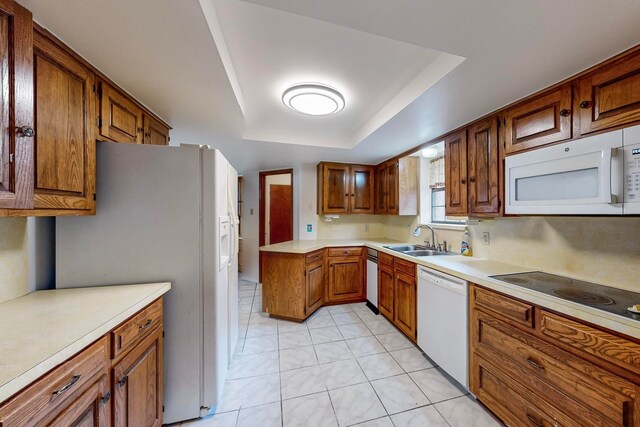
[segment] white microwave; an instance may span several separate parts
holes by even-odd
[[[559,215],[607,215],[640,214],[640,126],[605,133],[543,148],[507,157],[505,161],[505,214]]]

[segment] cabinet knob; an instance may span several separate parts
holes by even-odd
[[[470,177],[469,180],[469,182],[473,183],[477,182],[476,181],[475,177]]]
[[[121,387],[127,384],[128,380],[128,376],[124,376],[117,384]]]
[[[466,179],[462,178],[460,182],[462,183],[460,184],[464,184],[462,185],[466,184]]]
[[[26,137],[34,137],[35,135],[35,131],[32,127],[28,126],[21,126],[23,127],[18,127],[16,128],[16,132],[19,136]]]
[[[109,401],[111,397],[111,393],[109,392],[107,392],[103,397],[101,400],[102,403],[105,404]]]
[[[567,117],[571,115],[571,110],[569,109],[562,109],[559,113],[560,116],[563,117]]]
[[[580,108],[585,109],[591,108],[592,104],[592,102],[590,101],[582,101],[580,104]]]

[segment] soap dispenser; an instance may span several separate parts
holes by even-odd
[[[462,239],[461,246],[461,255],[466,256],[472,256],[472,250],[470,242],[470,234],[468,228],[468,226],[465,226],[465,228]]]

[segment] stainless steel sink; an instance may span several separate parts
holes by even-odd
[[[394,250],[400,252],[404,253],[412,251],[426,250],[430,249],[426,246],[422,245],[394,245],[392,246],[383,246],[386,248]]]
[[[447,252],[435,250],[427,249],[423,250],[419,250],[402,252],[406,255],[415,256],[415,257],[430,256],[445,255],[449,255],[449,253]]]

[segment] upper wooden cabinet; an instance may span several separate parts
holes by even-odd
[[[636,51],[598,69],[579,79],[577,85],[577,93],[575,110],[578,112],[580,120],[580,133],[585,134],[610,128],[627,125],[640,121],[640,51]]]
[[[499,187],[500,172],[497,118],[491,117],[474,124],[467,129],[468,139],[468,210],[469,214],[496,214],[500,212],[500,202]]]
[[[567,83],[506,110],[503,115],[505,153],[509,154],[528,149],[569,139],[572,137],[572,85]]]
[[[467,176],[467,143],[466,130],[447,136],[444,141],[445,149],[445,211],[447,215],[466,215],[468,207],[467,200],[468,191]]]
[[[386,162],[380,165],[376,168],[375,187],[375,213],[393,215],[418,215],[419,160],[415,157],[405,157],[400,159],[394,159]]]
[[[322,162],[318,164],[318,214],[325,214],[374,213],[374,167],[365,165],[354,165]]]
[[[99,131],[101,136],[115,142],[132,143],[143,143],[143,110],[127,96],[105,82],[101,81],[98,85],[99,109],[99,115],[97,120]]]
[[[46,36],[36,30],[34,37],[35,107],[36,111],[35,124],[35,164],[34,207],[38,209],[71,209],[90,210],[94,209],[95,178],[95,137],[92,122],[94,107],[94,73]]]
[[[147,114],[143,114],[143,125],[144,131],[143,138],[144,136],[143,143],[145,144],[156,145],[169,145],[169,133],[170,129],[165,125],[158,120]]]
[[[0,74],[0,118],[0,192],[0,208],[13,208],[28,209],[33,207],[33,170],[34,148],[33,68],[33,47],[32,16],[30,12],[11,0],[0,0],[0,66],[2,70]]]

